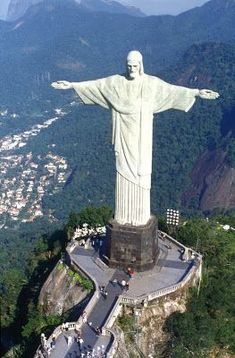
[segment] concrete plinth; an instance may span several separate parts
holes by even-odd
[[[107,226],[107,235],[106,239],[107,255],[109,259],[109,267],[117,267],[126,268],[130,266],[137,271],[145,271],[154,267],[158,253],[157,226],[157,220],[153,215],[145,226],[133,226],[128,224],[122,225],[118,224],[116,220],[111,220]]]

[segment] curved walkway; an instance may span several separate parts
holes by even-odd
[[[87,322],[83,322],[79,330],[84,342],[83,346],[79,347],[78,343],[74,340],[77,334],[76,330],[62,331],[61,332],[55,342],[55,347],[50,353],[50,358],[70,358],[87,357],[91,356],[96,357],[105,357],[112,343],[113,337],[106,331],[101,335],[97,335],[95,330],[97,327],[102,328],[110,314],[117,300],[120,295],[124,300],[133,299],[141,299],[142,296],[153,293],[159,290],[167,288],[180,282],[194,264],[193,259],[183,263],[181,257],[182,253],[180,247],[173,241],[168,241],[167,237],[161,240],[161,236],[159,240],[160,253],[158,261],[155,267],[151,270],[135,273],[131,279],[123,270],[109,268],[98,259],[99,253],[92,247],[87,249],[76,246],[70,250],[70,256],[72,263],[76,265],[91,277],[99,287],[104,286],[108,294],[106,299],[101,292],[95,292],[94,295],[98,295],[93,309],[87,313]],[[121,280],[129,281],[129,291],[123,290],[120,284]],[[117,283],[112,282],[115,279]]]

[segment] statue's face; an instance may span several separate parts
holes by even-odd
[[[129,79],[135,79],[140,76],[140,65],[139,61],[131,60],[133,61],[127,61],[127,74]]]

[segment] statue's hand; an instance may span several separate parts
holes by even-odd
[[[67,81],[63,80],[64,81],[60,81],[54,82],[52,83],[51,86],[56,89],[63,89],[61,90],[71,89],[73,88],[72,83],[71,83]]]
[[[205,89],[201,89],[203,90],[199,90],[199,97],[203,99],[216,99],[220,96],[219,93],[215,92],[211,90]]]

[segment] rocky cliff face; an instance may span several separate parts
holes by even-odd
[[[142,312],[139,323],[142,328],[143,326],[142,333],[139,344],[142,350],[146,356],[153,354],[157,351],[163,353],[165,349],[166,343],[168,340],[168,334],[164,330],[165,321],[172,313],[177,312],[185,313],[186,305],[186,292],[181,292],[181,294],[165,298],[159,301],[154,302],[145,309]]]
[[[205,43],[199,46],[194,44],[185,54],[181,63],[177,68],[175,77],[177,84],[197,88],[208,88],[217,90],[220,94],[220,98],[214,105],[219,105],[214,113],[208,113],[205,123],[208,121],[207,129],[203,134],[203,150],[195,156],[195,160],[193,168],[191,172],[191,185],[189,189],[182,194],[182,204],[187,207],[199,209],[205,213],[222,212],[226,212],[235,208],[235,124],[234,120],[235,112],[235,104],[234,100],[235,86],[233,81],[235,70],[235,51],[233,46],[228,59],[229,48],[224,44],[217,42],[212,43]],[[211,14],[214,10],[214,16],[220,11],[231,11],[232,15],[235,10],[235,1],[231,0],[225,1],[215,0],[205,4],[204,9],[210,9],[212,3],[216,6],[211,10]],[[196,121],[200,121],[203,111],[201,110],[198,116],[194,116]],[[197,131],[199,134],[201,129],[199,125]],[[206,107],[210,104],[205,102]]]
[[[166,349],[169,338],[168,334],[164,329],[166,320],[173,312],[185,312],[187,299],[187,289],[184,289],[180,292],[174,293],[153,301],[146,307],[139,307],[139,314],[130,332],[122,332],[117,325],[114,329],[120,342],[116,356],[118,358],[142,357],[144,353],[144,357],[167,357]],[[124,316],[133,316],[133,311],[129,308],[125,308],[123,312]],[[130,334],[136,331],[140,331],[135,337],[135,343],[130,338]]]
[[[71,280],[69,278],[67,274],[67,268],[63,267],[58,268],[58,264],[48,278],[43,287],[40,293],[39,300],[39,304],[43,306],[46,314],[57,314],[61,315],[62,313],[66,312],[71,309],[83,300],[88,295],[87,291],[83,289]]]
[[[228,166],[226,162],[226,153],[222,151],[205,151],[197,161],[192,172],[192,185],[189,191],[185,192],[183,196],[183,200],[186,205],[189,205],[190,201],[197,197],[199,201],[199,207],[203,212],[220,211],[222,210],[227,211],[233,209],[235,206],[235,169]]]

